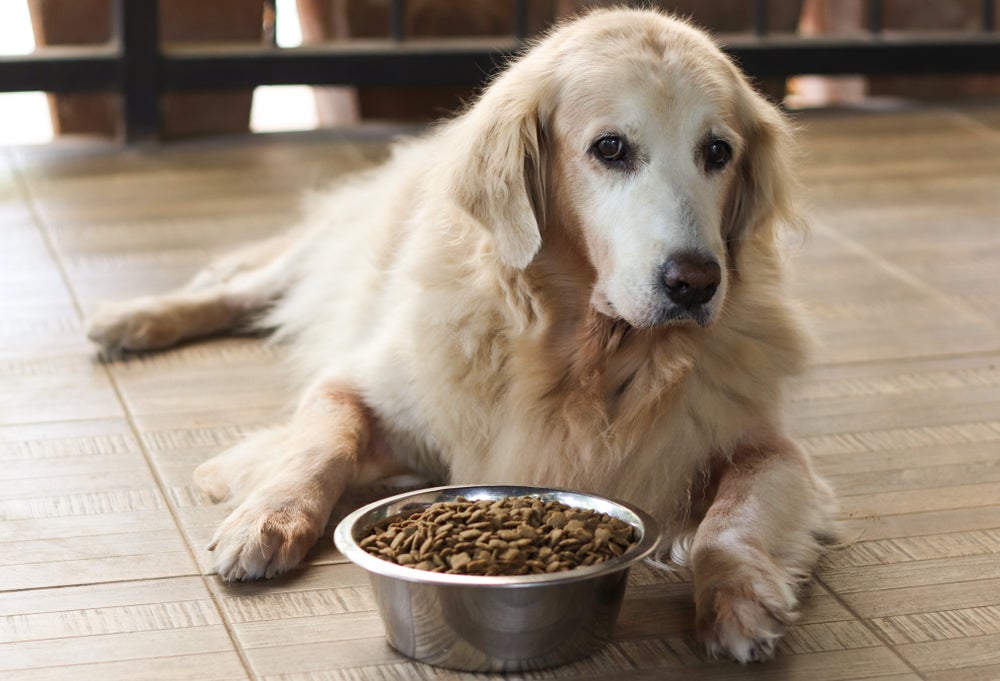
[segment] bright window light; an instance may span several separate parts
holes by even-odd
[[[270,132],[314,129],[318,127],[318,117],[312,88],[308,86],[261,86],[254,90],[253,102],[251,112],[250,129],[255,132]]]
[[[276,32],[275,37],[278,47],[299,47],[302,43],[302,33],[296,9],[296,0],[277,0],[275,9],[278,19],[276,23]]]
[[[53,140],[53,133],[46,95],[41,92],[16,92],[12,93],[0,93],[0,145],[43,143]],[[0,0],[0,54],[7,55],[27,54],[33,52],[35,45],[26,0]]]
[[[308,86],[262,86],[255,89],[251,114],[250,129],[255,132],[270,132],[315,129],[318,125],[318,116],[312,88]],[[302,43],[302,33],[297,13],[295,0],[276,0],[276,42],[280,48],[299,47]]]
[[[255,89],[250,128],[256,132],[313,129],[319,126],[312,88],[307,86],[264,86]],[[43,92],[0,93],[0,145],[38,144],[53,141],[53,132],[47,97]],[[35,46],[26,0],[0,0],[0,54],[13,55],[32,53]],[[282,47],[296,47],[302,44],[302,35],[294,0],[277,0],[276,7],[279,17],[276,27],[278,45]]]

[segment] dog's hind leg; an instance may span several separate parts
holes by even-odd
[[[107,356],[132,351],[147,351],[167,348],[182,341],[236,329],[252,320],[277,300],[290,286],[293,276],[293,263],[298,255],[293,235],[282,235],[244,248],[217,260],[200,272],[183,288],[167,293],[106,304],[87,320],[87,335]]]
[[[332,381],[320,381],[310,391],[288,424],[264,432],[202,464],[194,473],[196,487],[216,501],[230,496],[237,506],[217,529],[209,548],[215,552],[215,566],[219,576],[228,581],[268,578],[296,566],[318,539],[339,497],[350,483],[367,483],[401,470],[391,459],[386,448],[380,445],[375,418],[357,394]]]

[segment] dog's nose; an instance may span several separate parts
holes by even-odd
[[[713,297],[721,281],[721,268],[717,262],[695,255],[684,255],[669,259],[663,266],[663,279],[669,299],[676,304],[689,309],[704,305]]]

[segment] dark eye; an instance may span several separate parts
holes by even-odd
[[[626,142],[621,137],[614,135],[606,135],[597,140],[593,148],[595,152],[602,160],[610,162],[616,162],[625,160],[628,149]]]
[[[705,165],[707,170],[717,170],[722,168],[730,162],[732,155],[732,151],[730,145],[723,140],[716,139],[708,142],[704,148],[704,157]]]

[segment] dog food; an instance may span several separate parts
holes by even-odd
[[[543,501],[535,496],[473,501],[461,498],[451,502],[437,502],[420,512],[385,522],[375,527],[358,544],[369,553],[391,562],[421,570],[453,574],[499,576],[554,573],[603,562],[626,552],[635,542],[632,526],[621,520],[592,510],[575,508],[557,501]]]

